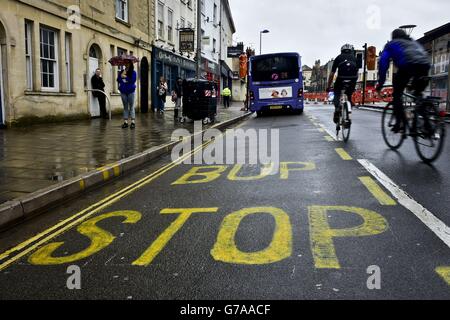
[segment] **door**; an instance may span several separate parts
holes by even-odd
[[[92,89],[91,80],[92,76],[94,75],[96,70],[99,66],[99,62],[98,58],[89,57],[89,62],[88,83],[88,88]],[[99,117],[100,115],[100,109],[98,99],[94,97],[92,93],[89,94],[90,100],[89,104],[91,117]]]
[[[149,66],[148,61],[146,57],[144,57],[141,62],[141,77],[140,81],[141,87],[141,112],[144,113],[148,113],[149,105]]]
[[[5,114],[4,99],[4,95],[3,76],[2,53],[2,49],[0,46],[0,128],[4,126],[5,124]]]

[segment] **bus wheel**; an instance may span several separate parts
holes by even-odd
[[[256,112],[257,116],[258,117],[262,117],[263,116],[263,112],[262,111],[258,111]]]

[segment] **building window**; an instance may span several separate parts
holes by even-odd
[[[59,89],[58,61],[57,34],[55,31],[42,27],[40,29],[40,46],[41,68],[41,84],[42,90],[53,91],[58,91]]]
[[[164,4],[160,3],[158,3],[158,35],[159,39],[164,39]]]
[[[216,51],[217,42],[216,39],[213,39],[213,53],[217,52]]]
[[[70,33],[66,33],[65,36],[65,60],[66,74],[67,88],[67,92],[72,92],[72,69],[71,71],[72,66],[71,63],[72,37]]]
[[[32,27],[33,23],[30,21],[25,21],[25,45],[26,67],[26,86],[27,90],[33,90],[33,79],[32,50]]]
[[[128,22],[128,0],[116,0],[116,17],[121,20],[125,22]]]
[[[169,9],[168,12],[168,40],[169,42],[173,42],[173,11]]]
[[[218,8],[216,4],[214,4],[213,20],[213,21],[216,26],[217,22],[217,10]]]

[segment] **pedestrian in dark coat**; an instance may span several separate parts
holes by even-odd
[[[91,83],[92,89],[99,90],[103,92],[104,92],[105,86],[100,68],[97,68],[95,73],[91,79]],[[100,114],[102,118],[107,119],[108,117],[106,107],[106,98],[105,94],[100,92],[95,91],[91,93],[93,94],[93,96],[98,99],[100,108]]]

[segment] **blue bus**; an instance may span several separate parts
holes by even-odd
[[[249,68],[249,104],[250,110],[260,116],[263,112],[273,110],[290,110],[298,114],[303,113],[304,105],[304,101],[303,80],[301,64],[301,56],[297,53],[277,53],[250,57]]]

